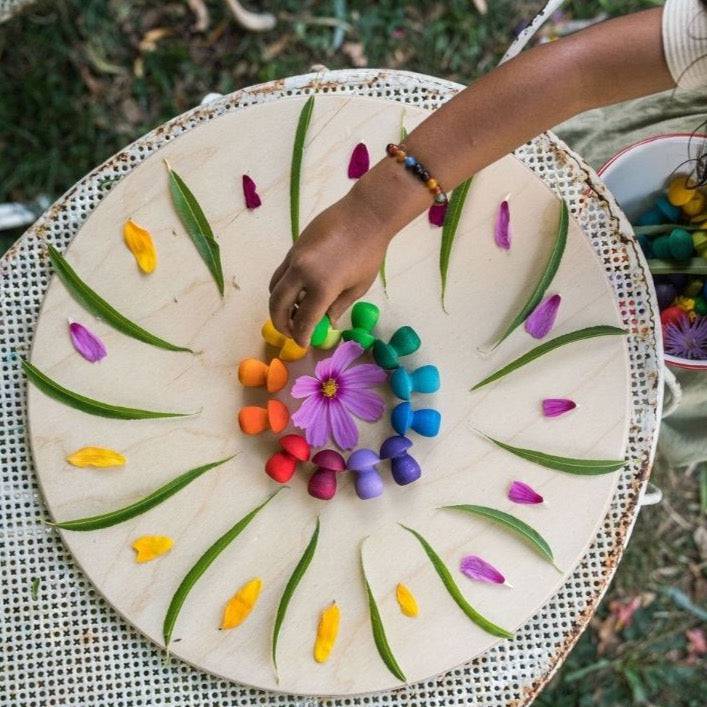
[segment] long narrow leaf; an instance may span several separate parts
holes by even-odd
[[[216,283],[222,297],[224,293],[224,278],[220,255],[220,249],[209,223],[197,199],[179,175],[167,164],[169,176],[169,184],[173,205],[184,227],[194,244]]]
[[[104,514],[67,521],[59,521],[48,525],[67,530],[82,531],[90,531],[106,528],[126,521],[144,513],[158,505],[188,485],[206,472],[233,459],[235,455],[207,464],[182,473],[147,496],[125,507]]]
[[[115,405],[92,399],[74,392],[60,385],[26,360],[22,359],[21,363],[27,377],[37,388],[47,395],[66,405],[86,413],[107,418],[130,420],[141,419],[170,418],[188,416],[194,413],[184,413],[162,412],[130,408]]]
[[[186,575],[173,596],[164,619],[163,629],[164,646],[168,648],[179,613],[188,595],[195,584],[217,558],[228,546],[250,523],[260,510],[272,500],[282,489],[281,487],[269,496],[259,505],[252,510],[241,519],[208,548]]]
[[[451,597],[468,618],[483,630],[492,635],[504,638],[512,638],[513,634],[492,622],[475,610],[463,595],[444,562],[422,535],[413,529],[401,524],[403,528],[417,538],[432,564],[435,570]]]
[[[407,681],[406,677],[396,659],[389,644],[379,610],[374,596],[366,575],[363,557],[363,543],[361,544],[360,557],[362,577],[367,596],[373,637],[377,649],[381,658],[389,670],[395,677],[403,682]]]
[[[298,121],[293,148],[290,179],[290,205],[291,231],[293,243],[298,239],[300,231],[299,219],[300,213],[300,187],[302,160],[306,135],[312,116],[314,105],[314,96],[310,95],[301,111]]]
[[[488,436],[483,435],[490,441],[499,447],[517,456],[547,468],[577,475],[598,475],[611,473],[620,469],[625,465],[625,460],[597,459],[583,459],[563,457],[523,448],[513,446]]]
[[[507,375],[540,357],[562,346],[579,341],[596,337],[626,335],[626,331],[618,327],[607,325],[598,325],[570,332],[551,339],[537,346],[519,357],[474,385],[471,390],[476,390]]]
[[[511,322],[496,344],[496,347],[509,336],[516,328],[520,326],[541,301],[557,271],[566,246],[569,220],[569,214],[566,202],[561,200],[560,216],[553,247],[548,261],[540,278],[526,303]]]
[[[445,297],[447,281],[447,275],[452,247],[455,239],[464,205],[473,179],[469,178],[454,189],[449,200],[448,208],[445,216],[441,242],[439,263],[441,278],[441,301],[443,309],[445,309]]]
[[[488,507],[475,505],[462,504],[442,507],[446,510],[454,510],[483,517],[495,522],[509,530],[519,535],[525,540],[545,559],[556,567],[552,550],[546,540],[535,530],[529,525],[512,515],[502,511]]]
[[[156,347],[172,351],[193,353],[191,349],[173,344],[162,339],[142,328],[127,318],[115,309],[83,281],[55,247],[48,244],[48,253],[50,260],[55,271],[73,297],[90,312],[120,332],[138,340]]]
[[[319,517],[317,517],[315,528],[309,542],[295,568],[287,583],[277,609],[272,638],[272,661],[277,675],[277,645],[282,625],[288,608],[293,595],[310,564],[313,558],[317,545],[319,535],[320,525]]]

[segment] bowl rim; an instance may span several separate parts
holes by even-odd
[[[613,155],[596,171],[601,178],[609,168],[617,162],[639,147],[654,142],[658,142],[673,138],[703,138],[707,141],[707,133],[701,132],[673,132],[669,133],[663,133],[646,137],[622,148]],[[687,370],[703,371],[707,371],[707,360],[699,361],[679,357],[663,352],[663,358],[666,364],[675,367]]]

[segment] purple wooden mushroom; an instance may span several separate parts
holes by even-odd
[[[385,440],[380,449],[380,459],[391,459],[391,464],[392,476],[396,483],[400,485],[405,485],[413,482],[420,478],[421,472],[419,464],[413,457],[409,455],[408,450],[412,445],[412,441],[404,435],[394,435]]]
[[[323,500],[330,500],[336,494],[337,484],[336,474],[346,469],[346,463],[344,457],[338,452],[334,450],[326,449],[315,454],[311,461],[317,468],[310,478],[308,485],[308,491],[311,496]]]
[[[356,473],[355,487],[357,495],[363,500],[371,499],[380,495],[383,490],[383,482],[381,476],[375,467],[381,461],[379,456],[371,449],[363,448],[353,452],[348,459],[347,468]]]

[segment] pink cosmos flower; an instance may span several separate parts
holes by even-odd
[[[314,447],[322,447],[331,437],[341,449],[350,449],[356,446],[359,434],[353,416],[368,422],[379,420],[384,411],[384,401],[378,394],[367,389],[386,381],[386,372],[375,364],[350,365],[363,353],[362,347],[353,340],[341,343],[332,356],[318,362],[315,368],[315,376],[303,375],[297,378],[290,393],[294,398],[306,398],[291,419],[293,423],[305,431],[307,441]]]

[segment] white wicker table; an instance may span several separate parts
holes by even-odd
[[[84,178],[52,206],[0,261],[0,353],[3,373],[0,394],[0,549],[0,647],[0,705],[23,707],[110,705],[114,707],[152,707],[158,705],[312,705],[350,706],[415,705],[454,707],[462,705],[528,705],[553,675],[586,626],[613,575],[631,531],[652,462],[662,398],[662,377],[655,321],[656,308],[648,284],[648,271],[625,219],[592,170],[552,134],[543,134],[517,150],[515,156],[569,203],[573,217],[582,225],[608,274],[629,338],[632,416],[628,435],[627,458],[609,511],[587,554],[559,592],[510,640],[499,645],[473,661],[438,678],[389,693],[329,700],[312,699],[261,692],[217,679],[178,662],[166,663],[162,652],[130,627],[99,597],[67,553],[58,535],[41,523],[45,514],[34,476],[26,438],[25,387],[18,356],[27,354],[50,273],[42,253],[45,242],[64,248],[113,183],[171,139],[216,116],[252,105],[312,91],[382,97],[433,110],[462,87],[439,79],[403,72],[360,70],[302,76],[245,89],[174,119],[131,145]],[[33,598],[33,582],[39,582],[37,597]]]

